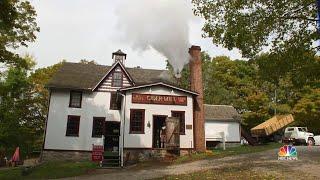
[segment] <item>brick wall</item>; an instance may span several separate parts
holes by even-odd
[[[202,72],[201,50],[200,46],[192,46],[189,50],[189,54],[191,55],[191,59],[189,64],[190,68],[190,84],[191,90],[196,92],[200,94],[195,98],[194,109],[194,140],[195,150],[199,152],[203,152],[206,150],[205,145],[205,133],[204,128],[205,130],[204,123],[205,123],[204,118],[203,94]]]

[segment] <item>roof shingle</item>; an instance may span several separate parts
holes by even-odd
[[[205,104],[204,106],[205,120],[225,121],[240,121],[240,116],[236,110],[233,106],[223,105],[211,105]]]
[[[60,68],[57,72],[52,78],[47,85],[47,87],[52,88],[62,88],[71,89],[86,90],[90,90],[94,88],[100,81],[109,70],[110,70],[111,66],[107,66],[94,64],[90,63],[86,64],[82,63],[75,63],[65,62]],[[150,83],[159,82],[165,82],[171,84],[176,84],[174,79],[167,70],[141,69],[143,68],[126,68],[127,71],[131,76],[135,82],[136,85],[146,84]]]

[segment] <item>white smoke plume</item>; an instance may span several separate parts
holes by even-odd
[[[190,1],[186,0],[126,0],[121,2],[115,12],[118,18],[118,22],[117,27],[120,31],[122,36],[121,39],[126,42],[131,44],[133,49],[143,51],[151,47],[166,57],[174,69],[177,74],[183,69],[183,67],[189,60],[188,48],[190,47],[189,38],[189,22],[194,18]]]

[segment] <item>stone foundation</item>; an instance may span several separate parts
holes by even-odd
[[[169,153],[168,153],[166,149],[125,149],[124,152],[124,162],[125,164],[129,164],[151,160],[162,160],[167,156],[171,154]],[[188,154],[192,152],[192,150],[180,150],[180,156],[183,156]]]
[[[166,150],[158,149],[160,150],[146,149],[125,149],[124,152],[124,161],[127,162],[131,163],[134,162],[141,162],[154,159],[157,160],[159,160],[165,156],[166,152]]]
[[[87,151],[65,151],[61,150],[57,151],[48,150],[44,150],[42,153],[42,156],[41,161],[78,161],[86,161],[91,160],[91,152]]]
[[[124,152],[124,162],[125,164],[129,164],[151,160],[163,160],[168,153],[166,149],[125,149]],[[41,161],[45,161],[43,162],[50,161],[86,161],[91,160],[91,152],[89,151],[65,151],[61,150],[57,151],[51,150],[44,150],[42,153],[42,157]],[[180,156],[183,156],[193,152],[193,150],[187,150],[183,149],[185,150],[180,150]]]

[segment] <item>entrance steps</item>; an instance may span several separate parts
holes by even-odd
[[[117,168],[121,166],[121,159],[118,152],[105,152],[104,155],[103,162],[102,160],[101,167],[104,168]]]

